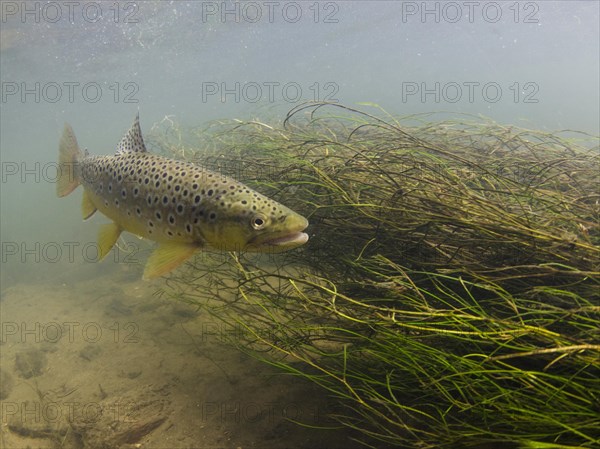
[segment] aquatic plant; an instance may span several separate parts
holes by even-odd
[[[339,402],[331,417],[356,433],[363,444],[378,448],[383,442],[395,447],[503,447],[542,448],[594,447],[600,440],[600,270],[600,157],[596,138],[575,132],[551,133],[505,126],[480,118],[464,116],[442,120],[430,114],[396,118],[381,111],[376,115],[333,104],[305,104],[293,109],[279,126],[255,121],[228,121],[185,132],[172,123],[154,128],[154,145],[233,176],[309,217],[311,241],[303,248],[275,257],[204,253],[168,278],[159,292],[199,306],[228,326],[222,337],[244,351],[286,372],[315,382]]]

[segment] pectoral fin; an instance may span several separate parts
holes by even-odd
[[[98,234],[99,260],[102,260],[110,251],[114,245],[121,234],[122,230],[116,223],[113,222],[108,224],[102,225],[100,229]]]
[[[85,189],[83,194],[82,201],[82,215],[84,220],[86,220],[92,216],[96,211],[97,209],[86,190]]]
[[[169,272],[177,267],[190,257],[200,248],[197,244],[187,243],[162,243],[150,256],[145,267],[143,279],[147,280],[161,276]]]

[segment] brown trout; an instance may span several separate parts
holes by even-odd
[[[66,123],[59,147],[59,174],[57,182],[57,196],[64,197],[80,185],[84,186],[82,212],[85,221],[98,210],[113,222],[101,226],[98,237],[99,260],[107,255],[123,231],[157,242],[158,246],[149,257],[144,272],[144,280],[163,275],[176,268],[201,248],[210,248],[223,251],[280,252],[295,248],[307,242],[309,236],[302,231],[308,226],[308,220],[294,211],[234,180],[191,163],[167,158],[146,152],[138,117],[118,145],[115,156],[91,156],[81,151],[71,127]]]

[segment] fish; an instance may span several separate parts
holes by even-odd
[[[143,279],[152,279],[165,275],[179,266],[200,250],[278,253],[296,248],[308,242],[308,236],[304,231],[309,224],[306,218],[274,200],[233,179],[188,161],[173,159],[148,152],[143,140],[138,113],[131,127],[119,142],[114,155],[94,156],[81,150],[71,126],[66,123],[59,144],[59,157],[56,191],[58,197],[66,197],[79,186],[83,186],[82,215],[85,221],[99,211],[112,221],[101,226],[98,235],[98,260],[104,259],[124,231],[155,242],[159,245],[150,255],[144,269]]]

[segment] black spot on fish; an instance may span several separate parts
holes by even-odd
[[[170,213],[168,219],[170,224],[174,224],[175,222],[175,217],[172,215]]]
[[[201,200],[201,196],[200,195],[196,195],[194,199],[195,204],[199,204]]]
[[[182,214],[184,210],[184,206],[182,204],[178,204],[176,209],[178,214]]]
[[[169,198],[168,200],[168,196],[164,195],[162,200],[163,204],[166,204],[164,205],[168,204]]]
[[[162,218],[161,214],[158,210],[155,214],[156,218],[159,220],[163,219]]]

